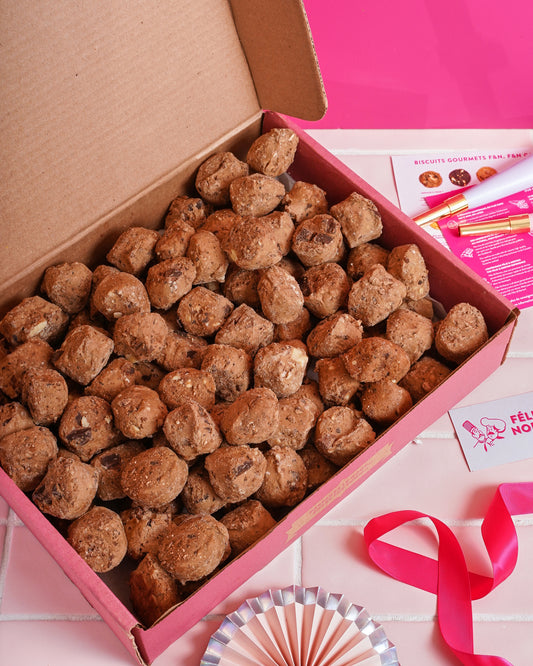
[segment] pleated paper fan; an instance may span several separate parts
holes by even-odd
[[[319,587],[309,588],[292,586],[279,590],[268,590],[256,598],[245,601],[237,610],[226,617],[219,628],[212,636],[200,666],[398,666],[396,649],[387,638],[382,627],[371,618],[363,607],[354,605],[341,594],[332,594]]]

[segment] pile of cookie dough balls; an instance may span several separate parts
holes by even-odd
[[[0,321],[0,463],[7,474],[62,531],[73,548],[97,572],[106,573],[126,559],[136,562],[130,581],[132,603],[141,621],[149,625],[195,590],[210,575],[269,531],[283,515],[372,443],[377,436],[430,391],[489,337],[482,313],[467,303],[456,304],[441,321],[435,321],[425,261],[415,243],[387,249],[379,244],[383,221],[374,203],[356,192],[331,206],[324,191],[314,183],[294,182],[288,191],[284,183],[299,142],[290,129],[274,129],[255,140],[244,161],[228,151],[212,155],[198,168],[194,196],[176,195],[159,230],[137,226],[123,230],[107,253],[107,262],[90,268],[74,261],[46,269],[39,294],[21,300]]]

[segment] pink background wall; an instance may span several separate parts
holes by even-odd
[[[533,128],[533,0],[363,0],[304,0],[314,38],[329,101],[329,109],[324,119],[311,126],[329,128]]]

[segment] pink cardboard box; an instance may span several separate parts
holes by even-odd
[[[454,371],[444,383],[418,403],[398,421],[377,438],[373,444],[290,512],[272,531],[251,548],[232,561],[190,597],[151,628],[143,628],[126,606],[78,556],[48,521],[1,470],[0,475],[0,491],[20,517],[52,555],[126,646],[143,663],[150,663],[175,640],[292,542],[424,429],[465,396],[503,362],[518,314],[509,303],[383,197],[286,118],[268,111],[263,118],[263,131],[279,126],[290,127],[300,135],[300,143],[296,159],[290,173],[295,179],[313,182],[325,189],[332,204],[342,199],[355,190],[372,199],[380,210],[384,225],[382,244],[390,247],[406,243],[418,243],[429,270],[432,296],[447,308],[458,302],[467,301],[479,308],[485,316],[491,334],[489,340],[481,349]]]
[[[0,313],[38,287],[45,266],[73,259],[95,265],[121,230],[135,223],[158,228],[169,203],[178,193],[192,192],[192,175],[205,157],[218,150],[234,150],[240,157],[260,131],[287,125],[301,136],[291,177],[316,183],[327,192],[332,205],[355,190],[376,201],[384,222],[383,245],[418,243],[428,265],[433,297],[447,308],[459,301],[469,301],[484,313],[491,335],[487,343],[345,468],[296,507],[261,540],[234,560],[151,628],[142,627],[124,599],[91,570],[29,498],[0,469],[0,492],[137,660],[148,664],[256,571],[262,567],[503,362],[518,314],[511,305],[380,195],[284,116],[260,110],[268,107],[312,121],[325,112],[325,102],[303,8],[299,0],[230,0],[192,0],[181,3],[179,16],[170,0],[166,8],[147,15],[142,3],[130,5],[126,15],[111,3],[107,20],[83,6],[50,19],[46,3],[8,17],[5,28],[6,78],[4,102],[8,108],[0,129],[6,151],[5,203],[0,254]],[[161,33],[166,39],[162,50]]]

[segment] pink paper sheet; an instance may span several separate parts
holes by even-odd
[[[469,211],[464,212],[441,221],[439,225],[445,239],[452,252],[460,258],[478,274],[520,309],[533,306],[533,234],[529,232],[509,234],[495,234],[463,237],[459,235],[458,226],[493,219],[533,212],[533,188],[529,188],[521,192]],[[447,193],[426,197],[426,201],[431,208],[452,194]],[[453,194],[461,191],[456,189]]]

